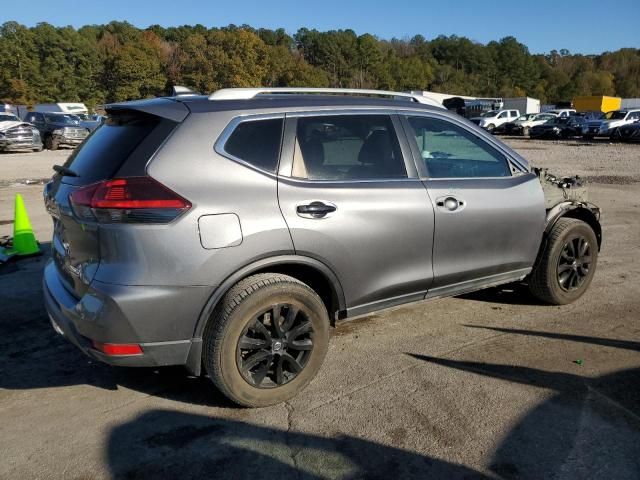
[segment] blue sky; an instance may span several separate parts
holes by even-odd
[[[223,1],[169,0],[48,0],[6,1],[0,7],[0,24],[11,19],[30,26],[43,21],[56,25],[81,26],[87,24],[106,23],[111,20],[125,20],[139,27],[146,27],[152,24],[171,26],[200,23],[209,27],[236,24],[248,24],[254,27],[283,28],[292,34],[301,26],[322,30],[351,28],[358,33],[371,33],[383,38],[407,38],[419,33],[430,39],[440,34],[464,36],[483,43],[513,34],[535,54],[565,48],[574,53],[599,53],[625,47],[640,48],[640,0],[580,0],[508,0],[460,1],[404,0],[317,0]]]

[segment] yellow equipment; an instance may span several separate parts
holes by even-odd
[[[621,107],[621,98],[617,97],[601,96],[580,96],[573,99],[573,105],[577,112],[599,111],[605,113],[610,111],[619,110]]]

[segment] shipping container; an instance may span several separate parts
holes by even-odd
[[[585,112],[594,111],[607,112],[621,109],[621,98],[617,97],[601,96],[580,96],[574,98],[573,101],[574,108],[579,112]]]
[[[526,97],[519,97],[515,98],[503,98],[503,104],[502,109],[515,109],[519,110],[521,114],[539,113],[541,107],[540,100],[534,98]]]
[[[640,108],[640,98],[623,98],[621,102],[621,108],[624,109],[632,109]]]

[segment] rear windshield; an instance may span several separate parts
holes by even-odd
[[[65,177],[63,181],[77,185],[85,185],[112,177],[118,170],[131,153],[151,132],[161,120],[153,115],[135,115],[117,115],[111,116],[91,134],[87,138],[74,152],[68,159],[64,166],[77,173],[78,177]]]

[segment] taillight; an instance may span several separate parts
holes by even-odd
[[[102,223],[167,223],[174,219],[183,212],[191,208],[191,203],[150,177],[130,177],[102,181],[76,190],[70,197],[70,203],[75,214],[80,220],[95,221]]]

